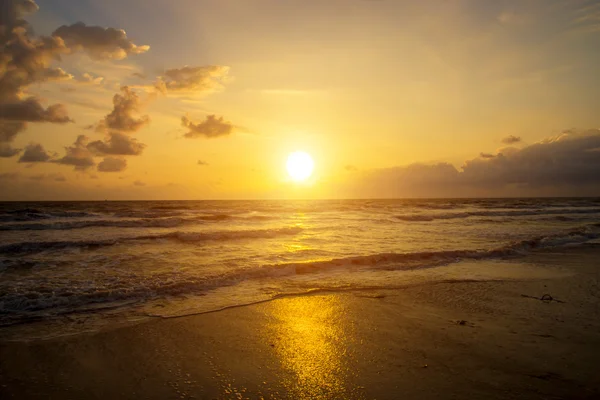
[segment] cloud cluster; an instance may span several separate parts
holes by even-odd
[[[113,109],[99,122],[91,127],[105,135],[104,140],[92,140],[84,135],[79,135],[73,144],[65,147],[65,151],[61,156],[47,151],[41,144],[31,143],[22,149],[12,147],[12,143],[19,134],[26,129],[28,123],[42,123],[65,124],[74,122],[63,104],[44,105],[41,100],[28,94],[28,89],[31,85],[51,81],[70,80],[75,83],[100,84],[104,79],[85,72],[76,78],[56,65],[65,56],[78,52],[87,53],[93,60],[121,60],[129,56],[146,53],[150,46],[138,45],[129,38],[124,30],[87,25],[82,22],[60,26],[48,36],[36,36],[24,17],[38,10],[38,6],[34,0],[1,0],[0,27],[0,157],[13,157],[22,153],[17,162],[26,163],[51,163],[72,166],[78,171],[86,171],[93,167],[102,172],[114,172],[124,170],[128,164],[124,156],[140,156],[147,145],[129,136],[146,126],[150,120],[149,115],[140,115],[143,103],[137,93],[125,85],[113,98]],[[161,92],[188,93],[208,93],[221,89],[228,78],[229,68],[224,66],[186,66],[181,68],[167,69],[158,79],[155,85]],[[229,135],[235,127],[230,123],[213,115],[198,123],[194,123],[185,116],[181,121],[188,130],[186,137],[192,138],[201,136],[210,138]],[[97,157],[103,157],[102,161],[96,162]],[[138,74],[137,78],[146,78]]]
[[[107,157],[102,160],[98,165],[98,172],[120,172],[126,169],[127,165],[126,159],[120,158],[111,157]]]
[[[44,148],[41,144],[31,143],[26,146],[23,155],[19,158],[18,162],[23,163],[31,163],[46,162],[52,159],[52,155],[48,152]]]
[[[227,79],[229,71],[229,67],[225,66],[202,66],[192,67],[186,66],[182,68],[167,69],[158,80],[155,85],[158,90],[164,93],[169,92],[187,91],[202,92],[213,92],[222,89],[223,85]]]
[[[29,35],[28,23],[23,19],[24,15],[37,11],[38,7],[36,3],[30,0],[3,0],[0,21],[0,142],[2,149],[0,156],[5,157],[13,156],[19,153],[19,149],[13,149],[10,144],[18,133],[24,130],[27,122],[45,122],[64,123],[72,121],[66,113],[64,106],[57,104],[44,108],[38,99],[31,97],[23,99],[23,93],[30,84],[60,79],[68,79],[72,77],[59,68],[52,68],[51,64],[63,54],[68,53],[68,49],[60,37],[33,37]]]
[[[125,132],[136,132],[151,121],[147,114],[136,118],[135,114],[140,112],[142,104],[138,94],[132,91],[129,87],[125,86],[121,88],[121,93],[118,93],[113,96],[113,110],[108,114],[95,127],[96,131],[103,132],[109,129]]]
[[[110,132],[105,140],[90,141],[88,137],[84,135],[79,135],[76,140],[71,146],[65,147],[65,154],[62,158],[56,159],[51,159],[51,157],[41,157],[34,162],[46,162],[48,161],[64,165],[73,166],[76,171],[84,171],[97,165],[93,157],[105,157],[97,166],[98,172],[110,172],[121,171],[126,168],[127,164],[125,159],[118,157],[109,157],[112,156],[137,156],[141,155],[146,145],[127,135],[116,132]],[[32,162],[30,158],[21,162]],[[35,145],[42,150],[44,149],[39,145]]]
[[[121,133],[115,132],[110,132],[106,141],[95,141],[90,143],[87,147],[93,154],[101,156],[108,155],[120,155],[124,156],[128,155],[133,156],[141,155],[146,145],[137,141],[136,139]]]
[[[80,23],[60,27],[53,32],[51,36],[34,36],[23,16],[38,10],[37,4],[32,0],[2,0],[0,18],[0,157],[10,157],[20,153],[19,149],[12,148],[10,143],[14,140],[18,133],[24,131],[28,122],[65,124],[74,121],[69,117],[65,105],[56,104],[44,107],[38,98],[24,95],[28,87],[34,84],[50,81],[74,79],[72,75],[52,64],[61,60],[61,56],[83,50],[96,59],[122,59],[132,54],[139,54],[147,51],[149,46],[136,46],[127,36],[123,30],[90,26]],[[115,126],[140,123],[135,120],[120,119],[118,114],[110,122]],[[98,82],[98,78],[93,78],[89,75],[84,74],[83,81]],[[33,148],[29,147],[30,153],[20,158],[26,160],[31,159]]]
[[[89,139],[84,135],[79,135],[73,145],[65,147],[66,154],[61,158],[53,161],[53,162],[64,165],[73,166],[76,171],[83,171],[95,165],[93,155],[87,147]]]
[[[223,117],[217,117],[214,115],[208,115],[204,121],[197,123],[192,122],[186,115],[181,118],[182,126],[188,129],[188,131],[184,136],[187,138],[199,138],[197,137],[213,138],[230,135],[233,131],[234,125],[229,122],[225,121]]]
[[[520,149],[512,148],[502,149],[496,154],[482,153],[480,157],[466,161],[459,170],[449,163],[440,163],[433,165],[414,164],[407,166],[376,170],[365,173],[358,184],[362,191],[374,196],[393,197],[421,196],[430,197],[454,197],[488,195],[516,195],[545,193],[552,195],[561,191],[574,194],[573,187],[583,191],[579,194],[586,194],[585,189],[597,194],[600,189],[600,129],[566,131],[559,135]]]
[[[16,100],[0,103],[0,117],[3,119],[2,123],[13,121],[22,123],[26,121],[29,122],[47,122],[63,124],[69,122],[73,122],[68,115],[65,105],[59,104],[55,104],[45,108],[41,105],[37,99],[30,97],[24,100]]]
[[[124,30],[112,28],[105,28],[97,26],[88,26],[81,22],[70,25],[64,25],[58,28],[53,32],[52,36],[62,38],[66,46],[72,51],[77,51],[81,50],[87,52],[93,59],[111,59],[120,60],[125,58],[130,55],[142,54],[149,50],[149,46],[145,45],[139,46],[135,45],[127,36]]]

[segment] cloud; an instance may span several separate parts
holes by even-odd
[[[519,149],[513,148],[503,149],[496,155],[488,155],[467,160],[459,170],[447,162],[433,165],[412,164],[408,166],[366,171],[357,184],[357,191],[373,196],[392,197],[449,197],[489,195],[498,196],[548,193],[550,195],[565,193],[573,194],[577,188],[581,194],[591,193],[600,194],[600,129],[566,131],[559,135]]]
[[[480,155],[481,158],[487,159],[494,158],[495,156],[494,154],[481,152]]]
[[[0,141],[7,142],[12,140],[15,135],[26,128],[25,122],[67,123],[72,121],[64,105],[58,104],[47,106],[42,105],[39,100],[33,97],[23,98],[29,86],[50,81],[74,79],[72,75],[52,64],[61,61],[61,56],[71,54],[77,51],[85,51],[95,59],[121,59],[131,54],[139,54],[148,50],[148,46],[137,46],[130,41],[123,30],[90,26],[81,23],[60,27],[50,36],[36,36],[32,34],[33,30],[23,17],[38,10],[37,4],[31,0],[2,0],[0,19]],[[85,74],[79,81],[99,82],[98,79]],[[23,123],[7,128],[6,124],[14,121]]]
[[[197,165],[202,166],[207,166],[210,164],[207,162],[202,160],[198,160]]]
[[[0,180],[14,180],[19,178],[19,174],[17,173],[0,173]]]
[[[582,131],[566,131],[559,135],[520,149],[512,149],[508,152],[502,151],[494,158],[487,160],[476,159],[465,162],[463,169],[464,179],[471,183],[516,184],[535,186],[546,185],[600,183],[600,154],[592,150],[600,148],[600,130],[596,129]]]
[[[7,142],[6,137],[15,134],[25,129],[25,124],[16,125],[6,128],[11,121],[26,122],[44,122],[65,123],[71,121],[63,105],[57,104],[44,108],[37,99],[30,97],[24,100],[21,97],[26,88],[32,84],[55,80],[72,79],[70,75],[60,68],[51,67],[51,63],[60,58],[61,54],[67,54],[69,50],[60,38],[42,36],[38,37],[30,36],[29,24],[22,18],[26,14],[37,11],[38,7],[35,2],[26,0],[3,0],[0,21],[0,120],[2,135]],[[7,128],[10,132],[6,133]]]
[[[0,143],[0,158],[7,158],[12,157],[18,154],[22,151],[22,149],[14,148],[8,144],[4,143]]]
[[[46,151],[42,145],[34,143],[30,143],[30,144],[26,146],[23,155],[19,158],[18,163],[32,163],[45,162],[49,161],[52,157],[52,155]]]
[[[12,157],[20,153],[22,149],[14,148],[8,143],[13,141],[17,134],[25,129],[27,123],[20,121],[12,121],[0,120],[0,158],[7,158]]]
[[[355,172],[359,170],[355,165],[347,165],[343,168],[347,171],[350,172]]]
[[[109,135],[107,140],[103,141],[98,140],[90,143],[87,145],[87,149],[96,155],[141,155],[146,145],[137,141],[137,140],[121,133],[115,132],[111,132]]]
[[[113,109],[96,127],[96,131],[102,131],[107,128],[125,132],[134,132],[140,129],[145,125],[149,123],[150,119],[147,115],[137,118],[133,115],[141,110],[141,102],[139,96],[128,87],[126,86],[121,88],[122,95],[118,93],[113,96]]]
[[[193,123],[187,116],[183,116],[181,120],[184,127],[188,129],[188,131],[184,136],[187,138],[195,138],[200,137],[213,138],[230,135],[233,131],[234,125],[226,121],[221,117],[218,118],[214,115],[208,115],[205,120],[199,123]]]
[[[35,2],[31,0],[10,0],[2,2],[2,14],[0,14],[0,24],[12,28],[20,26],[23,26],[24,21],[20,21],[24,15],[36,12],[39,8]]]
[[[83,73],[82,76],[77,79],[78,83],[89,84],[98,85],[102,83],[104,79],[104,77],[100,76],[95,77],[92,75],[88,73]]]
[[[72,146],[65,147],[66,153],[62,158],[53,161],[53,162],[65,165],[73,166],[75,170],[80,171],[86,170],[94,166],[95,164],[92,153],[88,150],[87,146],[89,139],[84,135],[79,135]]]
[[[45,122],[49,122],[63,124],[74,121],[67,116],[67,112],[65,106],[61,104],[54,104],[45,109],[36,98],[31,97],[24,100],[18,100],[14,102],[0,103],[0,117],[5,121],[12,121]]]
[[[143,187],[141,186],[145,186],[147,185],[143,182],[139,180],[137,180],[133,182],[134,187],[135,186],[138,186]]]
[[[58,182],[66,182],[66,178],[61,174],[40,174],[27,177],[31,180],[39,181],[43,181],[52,180]]]
[[[139,46],[135,45],[127,36],[125,31],[121,29],[109,28],[105,28],[98,26],[88,26],[81,22],[70,25],[64,25],[56,29],[52,34],[55,37],[60,37],[69,48],[74,51],[81,50],[86,51],[93,59],[111,59],[120,60],[125,58],[130,55],[141,54],[149,51],[149,46],[145,45]]]
[[[521,138],[513,135],[510,135],[502,139],[502,143],[507,144],[512,144],[519,143],[521,142]]]
[[[120,172],[126,169],[127,165],[127,160],[120,158],[109,157],[105,157],[103,161],[99,163],[97,168],[99,172]]]
[[[26,124],[21,121],[10,121],[0,120],[0,143],[5,142],[11,142],[15,138],[18,133],[22,131],[26,128]]]
[[[186,66],[182,68],[167,69],[158,80],[155,85],[157,89],[164,93],[169,92],[185,91],[204,92],[213,92],[222,89],[224,83],[226,83],[229,71],[229,67],[225,66],[204,66],[192,67]]]

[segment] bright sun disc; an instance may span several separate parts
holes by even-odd
[[[305,152],[299,151],[291,153],[288,157],[286,165],[289,176],[295,181],[303,181],[310,177],[312,173],[314,168],[314,164],[313,160],[309,154]]]

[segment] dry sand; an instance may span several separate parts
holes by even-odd
[[[0,398],[5,399],[143,399],[242,399],[411,399],[600,399],[600,360],[599,251],[592,248],[541,253],[528,258],[527,262],[549,272],[547,277],[479,282],[447,281],[413,286],[402,289],[325,293],[283,298],[268,302],[199,315],[165,320],[158,319],[132,326],[60,338],[27,342],[4,341],[0,346]],[[534,299],[546,293],[565,303]]]

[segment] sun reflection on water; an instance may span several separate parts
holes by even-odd
[[[349,374],[347,347],[348,335],[351,328],[344,318],[344,311],[339,299],[333,296],[308,296],[282,299],[273,303],[273,311],[274,323],[269,326],[274,338],[274,347],[283,368],[290,374],[283,383],[291,398],[302,399],[321,399],[338,398],[347,391]]]
[[[307,245],[305,242],[308,236],[307,231],[311,227],[308,221],[308,216],[304,213],[298,212],[291,215],[291,223],[294,227],[301,228],[304,233],[299,234],[292,238],[292,240],[284,244],[285,249],[288,253],[292,253],[305,252],[310,250],[311,246]]]

